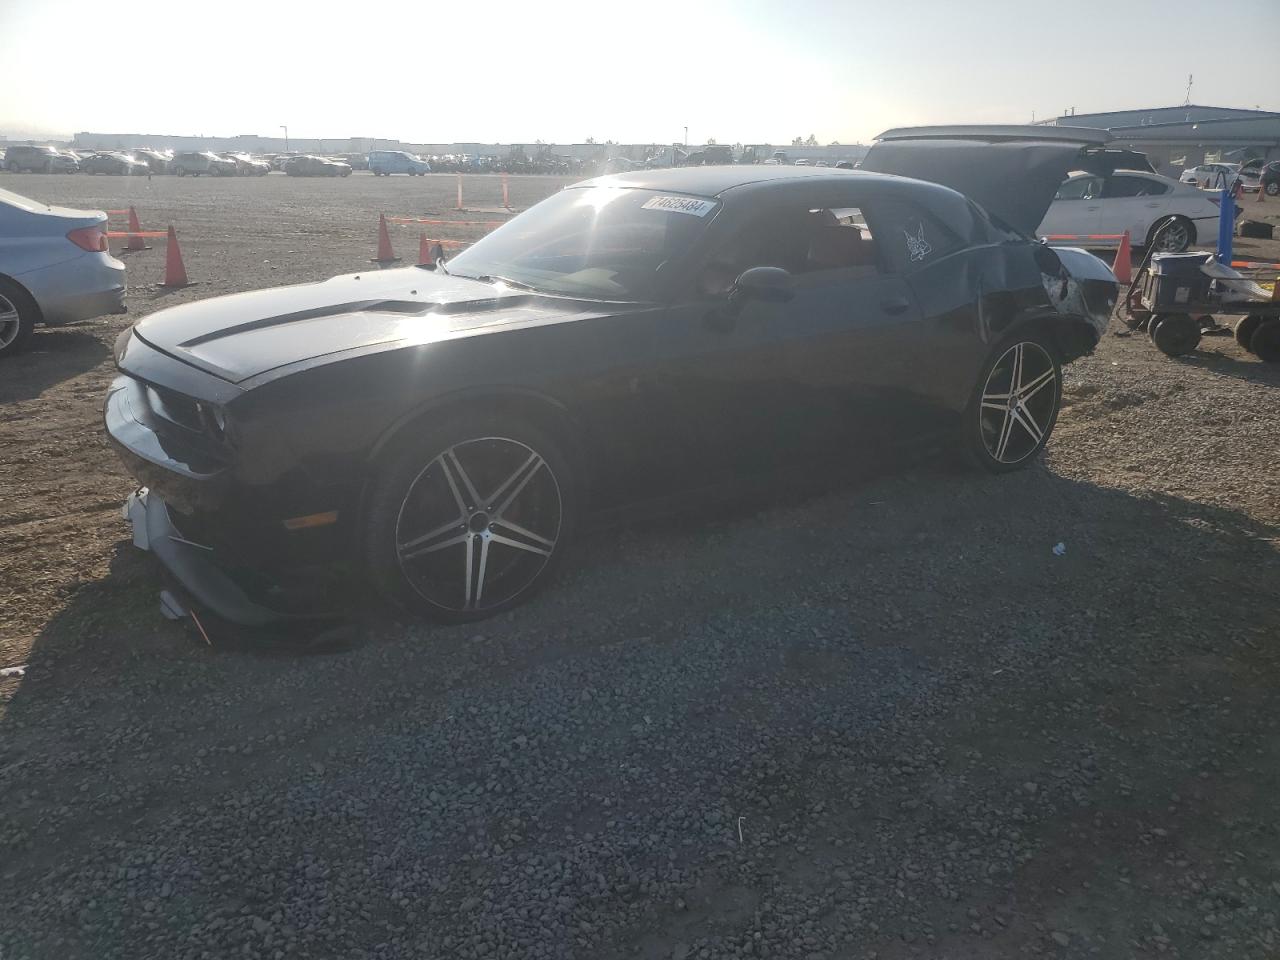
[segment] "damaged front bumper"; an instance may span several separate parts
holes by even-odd
[[[243,626],[256,627],[328,616],[328,612],[305,615],[287,612],[267,605],[254,598],[251,589],[233,572],[218,563],[212,548],[183,537],[171,518],[169,507],[161,497],[142,486],[128,497],[121,513],[131,526],[134,545],[153,554],[165,569],[193,601],[225,620]],[[162,597],[162,607],[168,616],[185,614],[185,610],[166,592]]]

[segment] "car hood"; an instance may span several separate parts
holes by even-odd
[[[1091,150],[1079,142],[1019,140],[1006,142],[960,138],[923,138],[883,140],[872,146],[861,166],[861,170],[893,174],[938,183],[963,193],[993,215],[1030,237],[1042,221],[1062,182],[1072,170],[1089,169]]]
[[[354,354],[429,343],[503,329],[579,319],[600,314],[600,302],[546,296],[415,267],[340,276],[319,283],[273,288],[207,299],[164,309],[139,320],[133,333],[152,347],[235,384],[280,368],[319,358],[337,359]]]

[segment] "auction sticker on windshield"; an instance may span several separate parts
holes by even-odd
[[[650,199],[642,205],[642,209],[654,209],[687,214],[701,217],[707,215],[716,205],[714,201],[688,197],[666,196],[658,196]]]

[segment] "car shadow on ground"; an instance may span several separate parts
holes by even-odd
[[[0,404],[39,397],[49,387],[89,371],[101,364],[109,355],[109,347],[90,329],[84,325],[47,328],[37,327],[25,351],[0,362]]]
[[[787,821],[812,845],[803,855],[786,843],[767,856],[756,895],[822,897],[841,856],[828,837],[863,838],[862,851],[940,849],[953,838],[946,824],[971,820],[974,789],[1006,799],[1082,750],[1098,758],[1098,777],[1072,784],[1125,823],[1177,821],[1179,845],[1213,851],[1241,841],[1222,821],[1267,817],[1270,774],[1221,746],[1250,742],[1276,698],[1276,663],[1264,640],[1276,634],[1277,529],[1238,512],[1169,496],[1135,495],[1057,476],[1042,467],[999,479],[924,466],[797,502],[734,509],[705,522],[638,522],[583,541],[567,575],[526,608],[477,626],[435,629],[387,618],[369,641],[336,657],[292,659],[213,647],[158,618],[155,567],[123,541],[115,548],[109,578],[79,589],[36,638],[25,677],[9,681],[0,728],[0,771],[22,764],[22,779],[0,777],[0,809],[12,810],[11,837],[20,837],[0,884],[0,899],[41,886],[53,865],[73,871],[104,844],[149,842],[164,818],[255,783],[289,786],[332,762],[331,737],[342,730],[344,755],[443,722],[433,705],[460,682],[478,699],[516,691],[534,670],[575,674],[600,655],[616,662],[615,685],[652,668],[639,649],[661,643],[673,678],[671,703],[653,702],[654,717],[688,709],[685,749],[744,750],[742,758],[665,755],[664,796],[699,805],[698,763],[726,764],[725,795],[758,798],[767,768],[772,804],[743,800],[740,811],[758,832]],[[1024,956],[1042,921],[1126,943],[1149,918],[1126,907],[1129,884],[1147,882],[1163,862],[1094,827],[1069,799],[1055,805],[1026,800],[1018,825],[1035,857],[1006,871],[998,839],[967,838],[981,853],[983,874],[953,897],[925,885],[911,893],[936,930],[1013,903],[1008,925],[990,930],[985,956]],[[691,891],[676,908],[670,895],[646,900],[647,918],[637,926],[630,900],[593,897],[594,955],[669,957],[678,942],[739,932],[740,921]],[[886,730],[901,728],[902,744],[840,719],[862,710],[859,684],[884,656],[936,685],[926,702],[905,694]],[[918,752],[921,735],[943,758],[922,781],[865,792],[883,770],[812,753],[812,742],[850,743],[876,757]],[[297,715],[299,727],[277,745],[219,757],[217,779],[174,775],[221,730],[252,731],[268,716],[274,730]],[[742,884],[738,852],[697,833],[680,854],[710,881]],[[120,918],[113,935],[126,939],[184,919],[147,913],[115,887],[98,906]],[[581,768],[606,782],[638,757],[624,730],[593,733],[600,769]],[[707,622],[746,639],[740,655],[729,645],[730,674],[701,667]],[[122,770],[136,789],[117,812],[104,812],[76,785],[101,775],[118,791]],[[61,844],[55,852],[40,828],[40,810],[14,804],[15,790],[58,798]],[[447,897],[461,900],[498,887],[496,872],[515,868],[499,857],[456,880]],[[704,733],[719,703],[738,720],[756,714],[771,736],[753,744],[750,722],[729,739]],[[254,878],[191,843],[189,855],[204,875],[243,885]],[[442,852],[463,837],[442,836],[412,853],[425,873],[448,876]],[[564,804],[566,783],[543,784],[531,773],[529,803]],[[473,823],[502,817],[509,797],[477,793]],[[1212,791],[1186,781],[1208,755],[1226,764]],[[901,946],[890,923],[861,937],[860,948]],[[613,858],[607,837],[587,835],[575,848],[588,857]],[[496,919],[450,908],[440,913],[461,931]],[[401,791],[397,772],[365,765],[359,774]],[[382,852],[383,835],[371,833],[354,863]],[[1054,868],[1061,863],[1092,883],[1067,887]],[[636,795],[633,810],[661,810],[665,797]],[[522,846],[555,845],[560,824]],[[376,689],[389,706],[369,708],[362,692]],[[565,723],[565,756],[581,727]],[[978,769],[962,759],[978,748],[986,759]],[[815,803],[835,812],[808,825]],[[1176,816],[1168,812],[1171,792],[1185,797]],[[245,822],[242,843],[252,847],[256,825]],[[1256,862],[1272,857],[1259,834]],[[943,934],[939,953],[963,946]]]

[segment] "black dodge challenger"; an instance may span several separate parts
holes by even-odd
[[[883,134],[859,171],[771,166],[723,166],[629,173],[582,182],[545,200],[446,263],[366,273],[189,303],[149,315],[120,337],[105,415],[107,433],[141,487],[125,506],[138,545],[154,552],[191,602],[234,622],[253,625],[326,612],[334,577],[359,576],[407,607],[449,622],[482,618],[521,602],[552,575],[585,512],[771,470],[841,450],[861,452],[909,439],[950,435],[980,468],[1001,472],[1024,466],[1043,449],[1059,413],[1061,365],[1092,351],[1109,319],[1117,287],[1108,266],[1081,250],[1052,250],[1031,237],[1058,185],[1089,148],[1060,130],[921,128]]]

